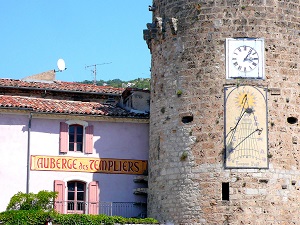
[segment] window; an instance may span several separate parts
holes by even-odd
[[[66,213],[78,213],[99,214],[99,186],[98,181],[91,181],[88,185],[84,182],[75,180],[66,182],[59,180],[54,180],[54,191],[58,192],[58,196],[55,200],[54,206],[56,211],[62,214]],[[87,193],[87,199],[85,198]]]
[[[223,182],[222,185],[222,200],[229,201],[229,183],[227,182]]]
[[[60,123],[60,152],[63,153],[67,153],[68,151],[75,152],[83,152],[87,154],[92,154],[93,152],[93,126],[81,121],[67,121],[67,123],[63,122]]]
[[[77,124],[75,125],[70,125],[69,128],[69,151],[77,151],[82,152],[83,148],[83,126]]]
[[[83,214],[85,210],[85,183],[77,181],[71,181],[67,183],[68,190],[67,205],[67,212],[70,213],[76,213]]]

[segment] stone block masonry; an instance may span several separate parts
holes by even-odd
[[[262,0],[192,0],[188,1],[176,0],[153,0],[153,18],[144,37],[152,54],[151,83],[149,183],[148,196],[148,216],[158,219],[161,223],[217,225],[224,224],[236,225],[241,224],[266,225],[285,224],[300,224],[300,176],[299,163],[300,157],[299,142],[300,136],[298,122],[300,111],[300,81],[299,77],[300,37],[299,29],[300,19],[300,1]],[[269,162],[269,169],[225,169],[224,161],[224,86],[238,86],[241,85],[267,87],[268,158]],[[237,37],[246,37],[265,38],[265,80],[254,80],[246,79],[226,80],[225,55],[225,39]],[[229,193],[221,189],[229,183]],[[230,200],[223,200],[226,196]]]

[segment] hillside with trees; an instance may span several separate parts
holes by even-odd
[[[121,87],[125,88],[127,87],[138,88],[142,89],[146,89],[150,90],[150,78],[136,78],[138,79],[127,81],[123,81],[119,79],[115,79],[106,81],[102,80],[96,81],[96,85],[100,86],[104,86]],[[93,81],[85,80],[81,82],[78,83],[90,84],[92,84],[95,82]]]

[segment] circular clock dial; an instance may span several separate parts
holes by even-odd
[[[259,58],[257,51],[253,48],[249,46],[240,46],[233,51],[232,60],[233,65],[240,71],[243,72],[247,72],[251,71],[256,68],[258,64]]]

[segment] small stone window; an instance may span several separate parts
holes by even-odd
[[[182,122],[186,124],[187,123],[189,123],[193,121],[193,117],[191,114],[190,116],[186,116],[182,117]]]
[[[298,122],[298,119],[295,117],[289,117],[288,116],[287,121],[289,124],[294,124]]]
[[[184,112],[186,113],[181,113],[179,114],[179,118],[180,118],[182,123],[184,124],[188,124],[192,122],[194,118],[193,119],[193,114],[190,112]]]
[[[227,201],[229,201],[229,182],[222,182],[222,200]]]

